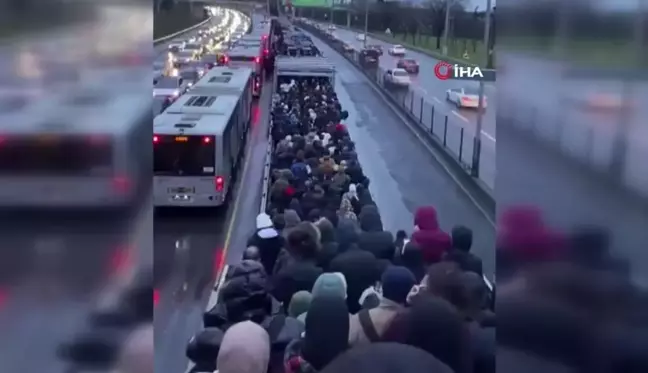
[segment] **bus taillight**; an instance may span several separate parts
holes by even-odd
[[[215,187],[217,192],[219,192],[223,191],[224,187],[224,181],[223,177],[219,176],[218,175],[215,179]]]
[[[158,143],[159,141],[159,137],[157,136],[153,136],[153,143]]]
[[[208,144],[211,142],[211,138],[207,136],[206,135],[203,139],[203,143]]]
[[[129,192],[131,188],[131,183],[128,177],[124,176],[115,176],[112,180],[112,187],[115,192],[119,194],[125,194]]]
[[[260,63],[260,58],[259,57],[255,57],[255,63],[258,64]]]

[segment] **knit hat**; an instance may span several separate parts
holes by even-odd
[[[410,270],[402,266],[389,266],[383,273],[381,278],[382,288],[382,293],[383,297],[400,304],[405,304],[408,293],[416,283],[415,277]]]

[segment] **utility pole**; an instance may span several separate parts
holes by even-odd
[[[447,56],[448,52],[448,47],[449,29],[450,9],[452,0],[446,0],[445,18],[444,23],[444,32],[443,39],[442,54]]]
[[[484,111],[483,102],[484,104],[484,95],[485,85],[484,81],[480,81],[479,85],[478,104],[478,113],[474,140],[471,172],[471,176],[478,178],[479,176],[482,141],[481,141],[483,121]],[[487,6],[485,27],[484,40],[484,45],[489,46],[488,42],[490,37],[490,27],[492,15],[492,8],[491,6],[492,0],[487,0]],[[488,59],[489,49],[488,47],[484,49],[486,54],[484,60],[485,61]]]
[[[364,29],[363,48],[366,49],[367,45],[367,40],[369,15],[369,0],[364,0],[365,4],[365,14]]]
[[[331,0],[330,12],[329,19],[330,24],[333,25],[334,23],[333,19],[334,13],[334,4],[335,0]]]

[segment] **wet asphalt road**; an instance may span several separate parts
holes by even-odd
[[[366,175],[371,179],[370,190],[380,209],[385,228],[393,232],[399,229],[403,229],[411,233],[413,226],[413,214],[419,206],[432,205],[436,207],[442,228],[448,230],[459,224],[469,226],[474,230],[475,238],[474,252],[483,258],[486,273],[494,273],[494,228],[488,220],[465,196],[420,142],[382,100],[372,87],[366,77],[359,72],[353,65],[322,42],[313,38],[317,46],[336,67],[337,71],[336,83],[336,91],[344,109],[349,111],[349,118],[346,122],[350,134],[356,145],[360,160]]]

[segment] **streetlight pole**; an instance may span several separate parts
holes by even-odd
[[[365,4],[365,14],[364,29],[363,48],[366,49],[367,45],[368,24],[369,16],[369,0],[364,0]]]
[[[331,0],[331,5],[330,10],[329,21],[332,26],[334,22],[334,20],[333,22],[334,8],[334,4],[335,0]]]
[[[479,85],[478,100],[478,112],[473,148],[471,176],[478,178],[479,176],[481,151],[482,141],[481,141],[483,121],[484,112],[484,108],[483,106],[485,85],[484,81],[480,81]],[[485,52],[486,54],[484,60],[485,62],[488,58],[489,50],[488,45],[489,45],[491,20],[492,16],[492,5],[491,7],[492,0],[487,0],[487,6],[485,27],[484,40],[484,45],[486,45]]]
[[[444,25],[444,31],[443,40],[442,53],[444,56],[448,54],[448,45],[449,29],[450,9],[452,0],[446,0],[445,18]]]

